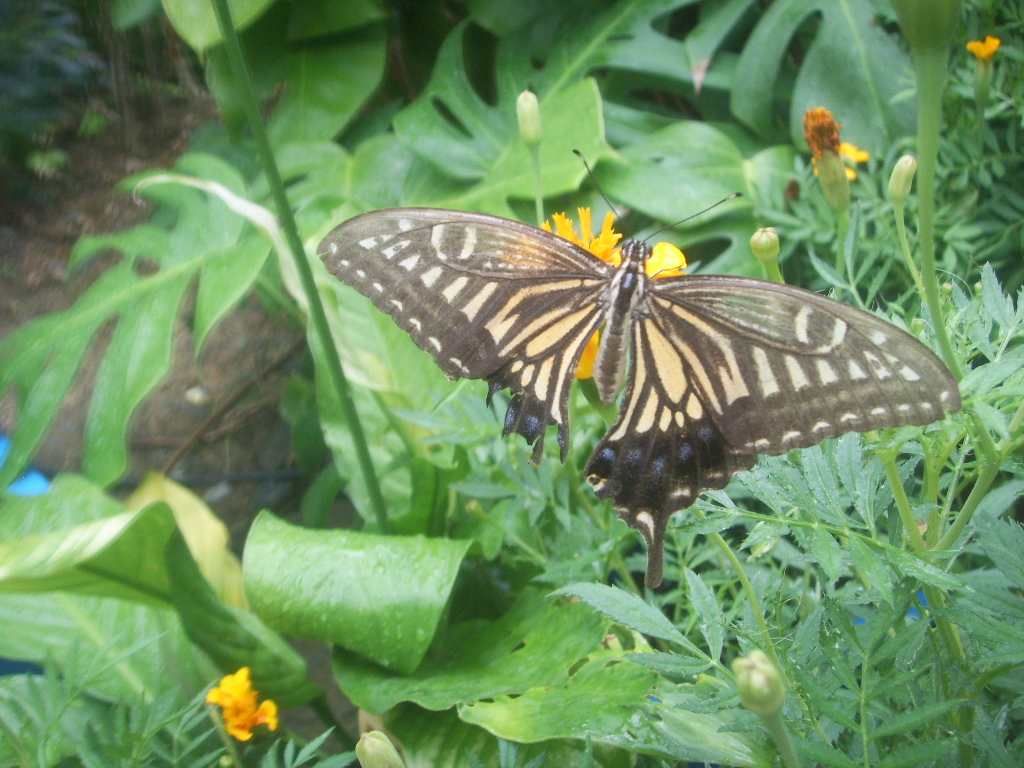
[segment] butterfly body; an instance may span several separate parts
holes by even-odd
[[[655,587],[662,579],[663,540],[669,516],[693,503],[701,492],[723,488],[734,473],[752,467],[758,454],[779,454],[849,432],[932,422],[961,407],[957,383],[939,359],[915,338],[873,315],[802,289],[751,278],[716,276],[648,277],[645,267],[651,248],[634,240],[624,243],[618,268],[604,262],[580,246],[538,228],[494,216],[424,208],[401,208],[365,213],[338,226],[324,240],[319,251],[328,269],[394,318],[449,376],[487,379],[490,396],[507,387],[512,392],[503,432],[523,435],[540,459],[546,427],[555,424],[564,462],[568,445],[567,399],[583,349],[597,330],[602,329],[594,376],[601,398],[610,402],[626,378],[618,417],[589,458],[585,474],[599,497],[612,498],[621,517],[647,539],[650,551],[646,583]]]

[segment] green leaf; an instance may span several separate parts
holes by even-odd
[[[117,320],[114,333],[102,356],[86,431],[83,465],[99,483],[111,483],[125,468],[125,431],[133,410],[160,381],[168,367],[177,308],[193,276],[204,273],[207,255],[237,242],[244,221],[219,200],[180,185],[153,184],[140,191],[145,196],[162,204],[158,211],[170,228],[164,231],[148,225],[117,234],[81,238],[70,260],[76,266],[105,248],[123,248],[127,261],[104,272],[70,309],[29,322],[0,342],[0,393],[14,389],[18,410],[10,455],[0,474],[0,488],[16,477],[37,448],[75,377],[88,347],[103,324]],[[180,157],[176,167],[186,173],[201,175],[238,193],[245,189],[240,174],[218,158],[200,153]],[[134,264],[144,258],[160,267],[141,276]],[[146,175],[123,182],[125,188],[132,191]]]
[[[498,766],[499,740],[482,728],[461,721],[454,710],[434,712],[411,705],[400,705],[387,713],[385,720],[388,732],[393,734],[402,745],[403,757],[408,768],[464,768],[473,764],[472,759],[478,759],[481,765]],[[521,766],[543,753],[547,753],[543,766],[579,766],[586,747],[578,742],[560,740],[517,745]],[[630,768],[629,755],[619,750],[603,749],[595,757],[594,768]]]
[[[678,244],[685,249],[709,239],[728,240],[729,244],[719,257],[701,265],[706,272],[742,268],[749,272],[761,269],[749,255],[749,236],[759,225],[754,216],[760,208],[773,206],[793,171],[792,149],[780,147],[757,152],[748,158],[727,134],[709,125],[693,121],[677,121],[622,149],[623,162],[602,163],[596,172],[601,185],[612,198],[661,221],[676,222],[693,215],[733,193],[742,192],[744,197],[724,204],[700,216],[698,222],[682,226],[683,238]]]
[[[697,687],[663,685],[654,687],[658,680],[656,675],[635,665],[620,664],[616,652],[604,651],[594,654],[564,682],[554,686],[533,688],[515,696],[499,695],[490,700],[460,705],[459,714],[464,721],[481,725],[502,738],[528,742],[556,738],[589,738],[594,742],[673,760],[724,764],[736,766],[768,766],[772,764],[760,737],[730,731],[727,720],[721,716],[690,711],[671,704],[677,693],[687,693]]]
[[[1003,520],[993,517],[977,517],[977,525],[981,547],[996,567],[1012,585],[1018,588],[1024,588],[1024,529],[1019,523],[1009,520]]]
[[[905,574],[918,579],[923,583],[950,590],[965,590],[965,583],[959,576],[945,572],[931,565],[912,554],[888,545],[883,545],[883,550],[895,567]]]
[[[956,699],[926,704],[918,704],[908,711],[887,716],[881,725],[871,732],[871,739],[875,740],[894,735],[905,735],[917,729],[927,726],[933,725],[947,713],[959,707],[963,701]]]
[[[699,575],[687,568],[685,572],[691,605],[698,618],[697,625],[709,646],[709,655],[712,660],[719,660],[722,653],[726,621],[715,595],[707,586]]]
[[[274,629],[295,636],[326,641],[360,654],[384,666],[409,673],[419,665],[436,632],[461,562],[471,542],[417,537],[382,536],[341,530],[311,530],[292,526],[264,511],[254,520],[246,545],[243,562],[246,591],[257,613]]]
[[[639,596],[621,589],[594,583],[575,583],[555,591],[553,595],[570,595],[578,597],[598,611],[613,620],[645,635],[660,638],[683,646],[696,653],[701,653],[664,615],[660,610],[642,600]]]
[[[213,8],[213,3],[197,3],[192,0],[162,0],[165,13],[178,34],[194,49],[200,53],[221,41],[222,38]],[[273,0],[228,0],[232,21],[236,29],[241,30],[250,24],[269,7],[273,4]]]
[[[790,737],[797,752],[822,765],[831,768],[857,768],[860,764],[854,761],[843,752],[830,745],[817,741],[810,741],[792,733]]]
[[[854,566],[859,569],[866,578],[870,586],[878,591],[884,602],[891,605],[893,598],[892,572],[886,566],[881,555],[867,546],[858,537],[851,537],[847,542],[847,547]]]
[[[462,701],[472,701],[505,693],[517,693],[531,688],[555,685],[566,679],[570,669],[581,658],[597,648],[608,627],[608,622],[582,603],[566,604],[546,599],[538,590],[526,589],[510,611],[496,621],[469,620],[452,626],[440,635],[429,657],[410,675],[395,674],[341,650],[335,649],[334,670],[336,679],[347,696],[360,707],[371,712],[384,712],[402,701],[410,701],[432,710],[447,709]]]
[[[735,72],[731,106],[735,116],[765,136],[772,133],[777,99],[788,98],[788,127],[794,145],[803,146],[803,115],[808,108],[822,106],[828,108],[843,126],[843,139],[881,155],[894,139],[913,132],[913,103],[895,98],[909,84],[894,74],[912,72],[908,56],[900,46],[875,20],[874,4],[860,0],[777,0],[763,14],[753,32],[746,41]],[[783,94],[776,85],[796,36],[801,38],[802,54],[791,92]],[[805,31],[808,21],[817,23],[808,36]]]
[[[471,85],[464,58],[466,25],[459,26],[449,35],[441,49],[433,76],[424,94],[394,117],[396,135],[438,175],[431,183],[407,188],[405,204],[425,204],[511,215],[507,200],[511,196],[529,199],[534,195],[534,175],[527,150],[519,138],[515,104],[520,92],[532,86],[538,95],[544,132],[540,147],[543,189],[546,196],[573,192],[585,176],[585,170],[571,151],[578,148],[593,162],[610,151],[604,141],[600,97],[595,83],[559,68],[560,78],[545,88],[547,80],[532,66],[528,47],[507,39],[499,45],[497,71],[504,75],[497,83],[497,101],[493,107],[480,97]],[[437,194],[445,179],[448,190]],[[422,174],[413,181],[422,182]]]
[[[935,740],[918,744],[904,745],[896,748],[876,764],[878,768],[915,768],[919,766],[941,764],[935,762],[941,758],[952,754],[957,748],[958,739],[952,738],[944,741]]]
[[[240,243],[210,252],[204,261],[196,297],[193,331],[194,335],[194,353],[198,356],[209,333],[228,311],[235,307],[247,293],[262,269],[270,252],[269,245],[261,234],[250,233],[245,235]]]

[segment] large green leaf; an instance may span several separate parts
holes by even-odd
[[[221,35],[212,4],[208,2],[196,2],[192,0],[162,0],[165,13],[179,35],[193,48],[199,53],[221,41]],[[269,7],[274,4],[274,0],[228,0],[233,23],[237,29],[243,29],[257,18]]]
[[[247,593],[257,613],[271,626],[285,634],[331,642],[396,670],[410,672],[419,665],[435,634],[469,542],[417,537],[384,536],[341,530],[326,531],[294,527],[263,511],[254,522],[246,544],[243,565]]]
[[[266,127],[273,145],[331,139],[345,127],[378,86],[384,73],[386,34],[382,25],[370,25],[348,33],[329,35],[326,29],[314,39],[293,39],[286,33],[296,12],[308,16],[310,3],[279,3],[240,36],[252,81],[261,99],[275,94],[276,102]],[[207,82],[218,103],[226,125],[233,134],[239,134],[246,121],[240,97],[243,90],[231,69],[224,48],[220,47],[212,52],[207,70]]]
[[[164,226],[145,225],[119,233],[81,238],[70,260],[73,268],[104,249],[120,249],[126,261],[105,271],[69,310],[29,322],[0,342],[0,393],[13,390],[19,408],[8,461],[0,471],[0,488],[6,485],[28,462],[50,425],[100,327],[116,320],[110,343],[106,346],[96,379],[85,434],[83,464],[90,477],[103,485],[115,481],[127,468],[126,433],[131,416],[141,401],[159,384],[168,371],[178,308],[188,286],[198,275],[202,286],[197,344],[251,284],[268,252],[254,240],[246,240],[246,248],[232,251],[243,231],[243,220],[216,197],[178,185],[164,184],[144,187],[140,193],[160,204],[157,216]],[[212,180],[240,195],[245,187],[238,171],[209,154],[183,155],[175,167],[182,172]],[[121,188],[132,193],[146,175],[124,181]],[[140,274],[136,267],[142,262],[159,265]],[[220,303],[210,294],[216,289]]]
[[[696,693],[700,688],[711,689],[711,682],[695,686],[674,686],[660,681],[657,674],[644,667],[622,661],[621,650],[596,651],[563,682],[552,686],[535,687],[516,695],[498,695],[489,700],[459,705],[459,716],[467,722],[479,725],[503,738],[529,743],[551,739],[590,738],[597,742],[673,760],[723,764],[748,768],[766,768],[772,764],[772,757],[766,749],[761,736],[750,733],[730,732],[730,716],[696,710]]]
[[[50,643],[66,642],[80,631],[91,634],[89,645],[120,647],[141,640],[131,632],[134,603],[154,610],[154,615],[138,613],[141,629],[172,624],[172,638],[180,641],[182,625],[194,642],[208,652],[223,671],[232,672],[243,666],[251,666],[257,686],[287,704],[308,700],[318,690],[309,683],[305,663],[282,639],[263,626],[255,616],[220,600],[203,576],[184,541],[169,505],[163,501],[152,503],[137,512],[123,512],[117,503],[103,497],[99,489],[78,478],[58,477],[48,493],[40,497],[0,496],[0,531],[4,532],[0,546],[0,611],[26,617],[25,627],[37,629],[44,617],[35,615],[35,606],[23,600],[7,600],[7,594],[44,593],[39,604],[53,607],[53,616],[44,618],[60,627]],[[39,653],[31,653],[32,634],[6,639],[15,657],[37,659]],[[147,688],[144,677],[132,671],[129,659],[124,682],[135,694]],[[126,607],[114,607],[111,601],[83,600],[82,595],[116,598]],[[175,620],[169,608],[176,608],[182,623]],[[45,644],[39,650],[55,649]]]
[[[597,647],[609,623],[582,604],[567,604],[549,599],[536,590],[526,590],[507,614],[494,622],[476,620],[457,623],[440,636],[429,657],[412,674],[396,674],[341,650],[335,650],[334,664],[335,676],[346,695],[362,708],[372,712],[383,712],[402,701],[410,701],[432,710],[446,709],[460,702],[468,702],[503,694],[516,694],[533,688],[555,685],[566,680],[573,664]]]
[[[780,96],[788,101],[788,128],[794,145],[804,145],[802,119],[807,108],[823,106],[829,109],[843,126],[843,138],[876,154],[884,152],[893,140],[913,131],[913,102],[895,98],[912,84],[907,77],[912,70],[908,56],[876,20],[874,3],[869,0],[778,0],[769,6],[744,46],[735,74],[732,107],[736,117],[766,136],[774,133],[775,103]],[[803,41],[808,21],[816,23],[808,46],[803,50],[791,93],[782,93],[776,82],[790,53],[790,45],[798,35]]]
[[[388,732],[394,735],[402,746],[404,759],[408,768],[462,768],[469,765],[470,755],[477,758],[486,766],[499,765],[499,740],[482,728],[462,722],[453,709],[437,712],[422,709],[413,705],[401,705],[390,711],[385,718]],[[585,745],[578,741],[558,740],[515,746],[520,760],[515,764],[525,766],[543,752],[545,756],[542,766],[578,766],[584,764]],[[593,757],[593,768],[628,768],[632,763],[631,757],[624,751],[596,746]]]

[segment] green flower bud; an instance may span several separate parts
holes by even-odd
[[[917,160],[912,155],[904,155],[897,162],[890,177],[888,188],[889,198],[896,203],[904,203],[909,196],[913,180],[917,167]]]
[[[539,104],[536,96],[532,91],[522,91],[517,100],[517,114],[520,134],[523,141],[529,148],[540,144],[542,136],[542,127]]]
[[[780,251],[779,237],[777,231],[771,227],[758,229],[750,239],[750,243],[751,249],[754,254],[762,263],[771,262],[777,262]]]
[[[818,175],[825,198],[832,210],[837,213],[843,213],[848,209],[850,202],[850,187],[845,165],[837,153],[826,149],[817,163]]]
[[[379,731],[370,731],[362,735],[355,748],[356,754],[362,768],[405,768],[405,764],[393,745],[386,735]]]
[[[733,671],[736,676],[736,683],[742,704],[748,709],[763,717],[774,715],[780,711],[786,698],[786,691],[780,673],[764,652],[755,649],[746,656],[734,660],[732,664]]]

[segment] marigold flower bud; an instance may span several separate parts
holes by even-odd
[[[837,153],[826,149],[817,163],[818,175],[826,201],[835,213],[842,213],[848,209],[850,202],[850,185],[846,167]]]
[[[391,742],[385,734],[379,731],[370,731],[362,735],[355,749],[356,754],[362,768],[405,768],[404,762]]]
[[[542,126],[538,99],[533,92],[526,90],[521,93],[517,100],[517,114],[520,134],[523,141],[528,147],[540,145],[542,135]]]
[[[897,203],[905,202],[910,193],[914,176],[917,168],[917,162],[915,157],[911,155],[904,155],[896,163],[891,174],[888,187],[888,193],[891,200]]]
[[[736,683],[742,704],[748,709],[763,717],[774,715],[780,711],[786,698],[786,691],[780,673],[763,651],[755,649],[746,656],[736,659],[732,663],[733,671],[736,676]]]
[[[762,263],[771,262],[776,262],[780,252],[780,244],[778,232],[772,227],[760,228],[751,236],[750,241],[751,250],[754,254]]]

